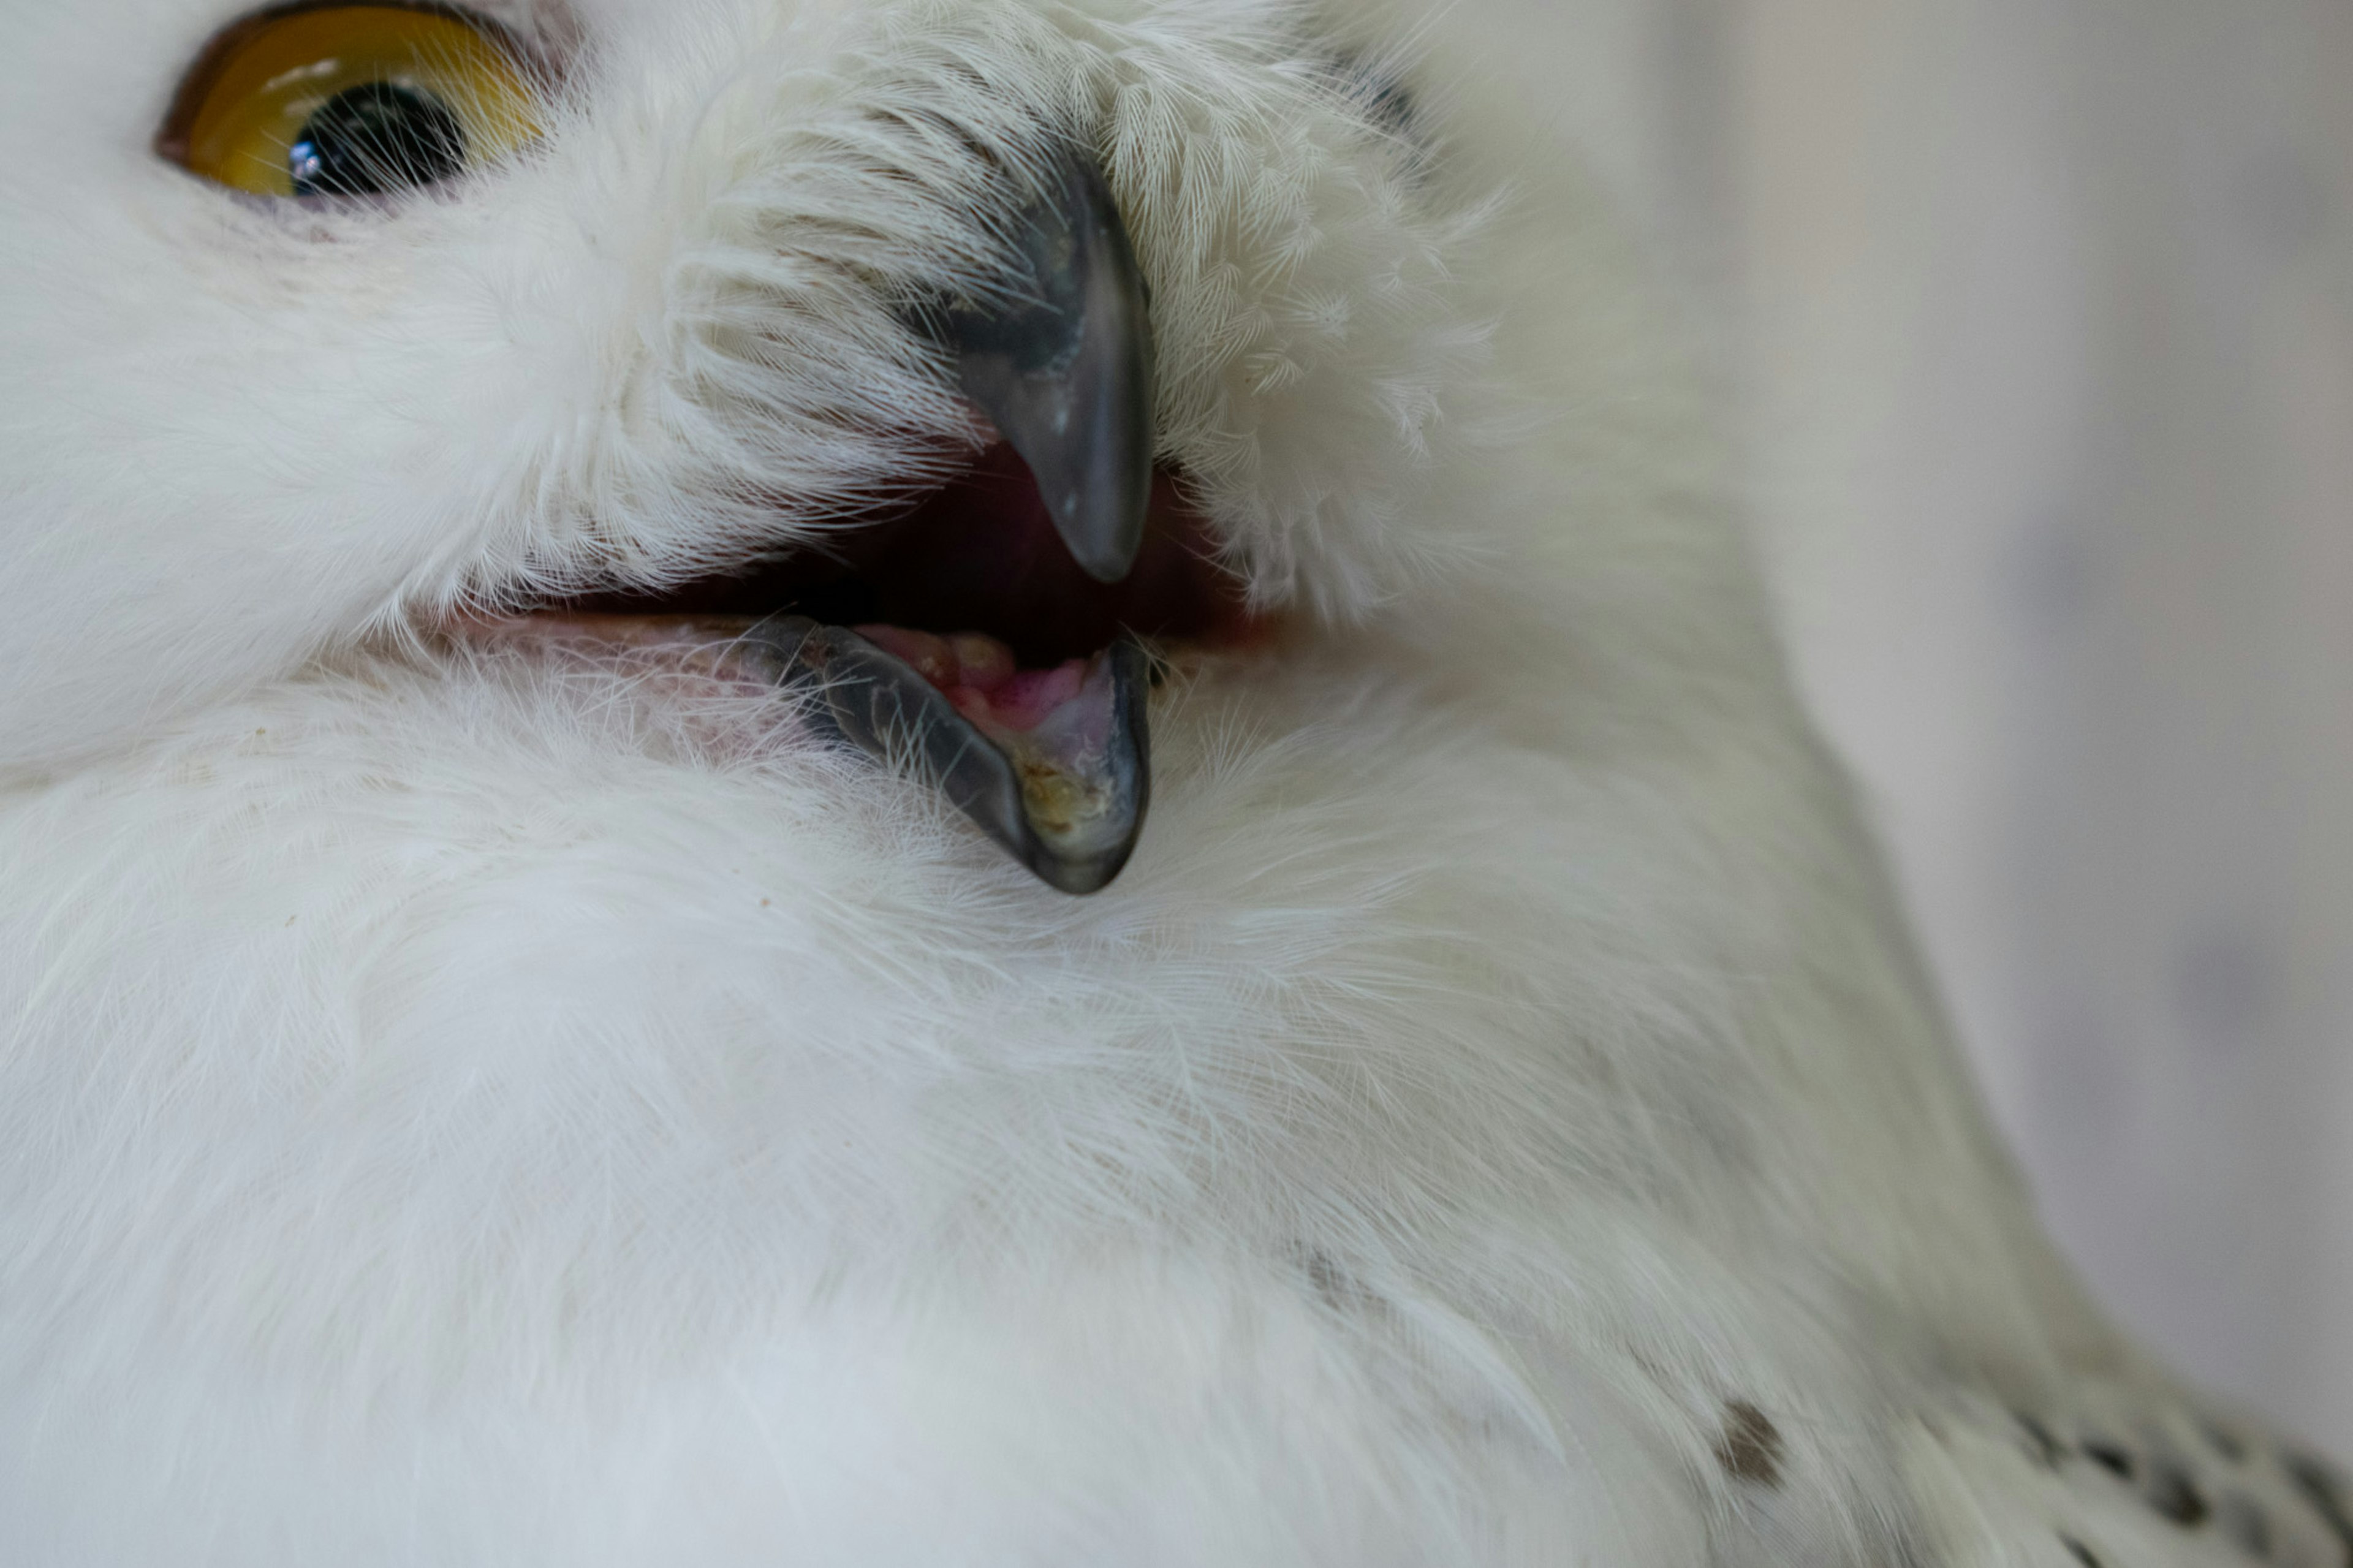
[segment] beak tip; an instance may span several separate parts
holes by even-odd
[[[1091,579],[1109,586],[1124,583],[1133,573],[1141,552],[1143,534],[1140,517],[1135,525],[1103,534],[1083,525],[1067,525],[1057,517],[1058,532],[1077,565]]]
[[[997,306],[953,310],[940,325],[957,357],[958,377],[965,393],[1030,467],[1062,542],[1088,577],[1114,585],[1129,577],[1142,546],[1152,489],[1155,353],[1146,287],[1118,207],[1097,168],[1075,154],[1056,184],[1025,212],[1022,222],[1024,287]]]

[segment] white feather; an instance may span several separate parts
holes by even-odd
[[[617,0],[502,13],[576,49],[539,149],[447,198],[370,215],[263,209],[187,177],[148,149],[176,76],[230,13],[218,0],[4,1],[0,158],[0,1558],[27,1564],[1852,1563],[2228,1558],[2219,1523],[2187,1530],[2138,1501],[2147,1466],[2222,1472],[2177,1394],[2096,1319],[2047,1247],[1958,1068],[1852,804],[1789,695],[1687,359],[1626,226],[1546,126],[1545,61],[1489,7],[1311,9],[1250,0]],[[1292,630],[1269,649],[1200,658],[1155,700],[1156,814],[1124,879],[1084,902],[1037,888],[921,791],[758,721],[760,698],[679,694],[643,668],[439,650],[403,630],[450,606],[596,581],[672,582],[835,525],[861,497],[939,475],[975,422],[899,308],[986,275],[1007,187],[1063,132],[1101,151],[1154,288],[1163,456],[1192,476],[1229,563]],[[2325,1562],[2328,1527],[2267,1447],[2240,1467],[2283,1562]],[[2142,1446],[2133,1486],[2080,1458],[2101,1430]],[[1419,108],[1400,129],[1351,60],[1411,80]],[[2073,1459],[2040,1469],[2015,1411],[2066,1434]]]

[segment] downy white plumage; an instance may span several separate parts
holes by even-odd
[[[240,0],[5,0],[0,102],[0,1562],[272,1564],[2338,1563],[2353,1553],[2345,1495],[2325,1467],[2183,1395],[2102,1322],[2049,1249],[1957,1063],[1843,784],[1792,700],[1718,462],[1713,416],[1626,227],[1556,131],[1561,18],[1505,5],[1166,0],[509,0],[479,18],[529,62],[537,136],[430,185],[278,200],[228,191],[156,151],[172,102]],[[841,745],[807,695],[648,646],[481,631],[586,592],[638,595],[887,527],[877,503],[951,486],[993,437],[925,309],[999,290],[1028,192],[1069,154],[1101,170],[1149,291],[1158,462],[1250,614],[1156,640],[1152,815],[1123,876],[1082,900],[1032,879],[919,777]]]

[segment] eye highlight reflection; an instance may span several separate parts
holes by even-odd
[[[377,5],[330,5],[251,16],[217,36],[186,77],[158,141],[159,151],[193,172],[231,188],[268,197],[383,195],[444,182],[517,150],[540,132],[530,74],[512,41],[492,24],[448,9]]]

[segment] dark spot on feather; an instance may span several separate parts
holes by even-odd
[[[2085,1568],[2105,1568],[2103,1560],[2084,1543],[2072,1536],[2062,1533],[2059,1538],[2065,1549]]]
[[[2186,1529],[2193,1529],[2203,1523],[2211,1511],[2209,1503],[2188,1473],[2176,1466],[2160,1464],[2153,1468],[2147,1496],[2151,1507],[2166,1519]]]
[[[1395,78],[1383,75],[1372,79],[1373,92],[1368,107],[1372,118],[1400,139],[1414,140],[1418,137],[1420,117],[1419,106],[1411,91]]]
[[[1390,139],[1404,154],[1408,172],[1418,179],[1426,174],[1434,154],[1428,121],[1412,89],[1389,68],[1355,55],[1342,54],[1330,60],[1331,82],[1379,133]]]
[[[1343,54],[1332,61],[1333,77],[1343,91],[1361,104],[1367,118],[1389,134],[1408,141],[1415,137],[1419,129],[1419,109],[1410,89],[1388,69],[1351,54]]]
[[[1316,1298],[1330,1310],[1367,1319],[1385,1319],[1394,1315],[1395,1309],[1375,1286],[1347,1263],[1321,1247],[1298,1243],[1292,1252]]]
[[[2129,1481],[2135,1478],[2137,1465],[2132,1453],[2109,1439],[2094,1438],[2084,1441],[2081,1447],[2084,1455],[2122,1479]]]
[[[2042,1422],[2026,1412],[2012,1411],[2013,1418],[2029,1441],[2033,1458],[2045,1468],[2055,1468],[2066,1450]]]
[[[2330,1464],[2313,1456],[2290,1451],[2282,1455],[2282,1463],[2297,1488],[2331,1513],[2346,1511],[2345,1483]]]
[[[2272,1553],[2272,1533],[2268,1517],[2257,1503],[2242,1494],[2229,1494],[2221,1500],[2217,1512],[2218,1527],[2226,1537],[2250,1555],[2259,1560],[2268,1560]]]
[[[1736,1400],[1726,1403],[1725,1430],[1714,1455],[1727,1474],[1738,1480],[1768,1489],[1780,1484],[1783,1439],[1778,1428],[1760,1408],[1746,1401]]]
[[[2200,1423],[2199,1431],[2205,1443],[2220,1457],[2234,1464],[2243,1462],[2247,1456],[2247,1447],[2243,1441],[2226,1428],[2209,1421]]]
[[[1321,1249],[1310,1249],[1306,1255],[1304,1266],[1311,1285],[1326,1305],[1336,1310],[1345,1311],[1356,1304],[1361,1293],[1340,1265]]]
[[[2346,1549],[2348,1568],[2353,1568],[2353,1508],[2348,1508],[2342,1481],[2330,1466],[2310,1456],[2289,1453],[2282,1457],[2288,1476]]]

